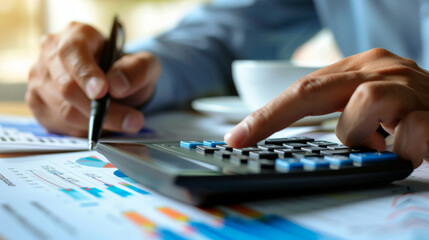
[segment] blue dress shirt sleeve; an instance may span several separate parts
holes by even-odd
[[[132,43],[127,46],[127,52],[147,51],[152,53],[158,57],[162,65],[162,72],[150,102],[143,107],[142,111],[146,113],[164,109],[180,108],[187,106],[191,100],[198,97],[234,93],[231,72],[231,62],[236,59],[290,59],[294,50],[320,30],[321,26],[312,0],[216,0],[197,8],[189,14],[173,29],[158,36],[139,43]]]

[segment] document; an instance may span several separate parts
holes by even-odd
[[[0,239],[16,240],[29,239],[186,239],[402,239],[429,239],[429,192],[413,187],[415,183],[429,182],[429,166],[425,165],[418,169],[404,182],[376,189],[306,196],[300,196],[235,205],[221,206],[210,208],[197,208],[160,195],[128,178],[100,154],[96,152],[84,151],[80,152],[44,155],[15,158],[0,158]]]
[[[49,133],[33,118],[29,117],[20,117],[16,116],[0,115],[0,153],[21,152],[41,152],[64,151],[71,151],[84,150],[88,149],[88,140],[85,138],[79,138]],[[131,136],[129,135],[111,134],[101,139],[105,141],[128,141],[145,138],[153,138],[156,136],[155,132],[147,128],[143,128],[140,132]]]

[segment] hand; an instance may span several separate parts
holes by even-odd
[[[150,53],[140,53],[124,56],[115,63],[105,76],[98,66],[98,62],[104,42],[103,36],[90,26],[79,23],[71,23],[64,31],[58,34],[45,36],[42,41],[41,51],[38,61],[32,68],[29,75],[28,89],[26,95],[26,101],[38,121],[50,132],[60,133],[77,136],[86,136],[90,112],[90,100],[102,98],[109,91],[111,98],[111,102],[103,127],[106,130],[129,133],[137,132],[142,128],[144,120],[142,113],[134,108],[144,103],[150,98],[161,70],[159,61]]]
[[[346,58],[300,79],[278,96],[263,107],[246,118],[225,135],[226,143],[233,147],[243,147],[251,145],[269,136],[273,133],[288,126],[300,118],[310,115],[319,115],[337,111],[342,111],[336,130],[337,137],[346,145],[368,147],[381,151],[386,149],[385,139],[375,130],[381,125],[386,131],[395,136],[393,151],[403,158],[411,160],[415,168],[422,163],[422,159],[429,156],[429,72],[422,69],[412,60],[397,56],[384,49],[374,49]]]

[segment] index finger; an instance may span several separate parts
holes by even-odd
[[[87,95],[91,99],[99,98],[105,95],[107,91],[107,81],[105,75],[99,67],[96,58],[102,48],[104,40],[102,36],[93,28],[87,25],[75,23],[77,24],[71,24],[71,30],[64,34],[58,43],[55,55],[54,53],[50,62],[54,64],[49,64],[49,71],[54,80],[61,79],[60,77],[56,78],[55,76],[61,76],[64,80],[64,75],[69,75]]]
[[[303,117],[311,115],[320,115],[325,114],[343,109],[346,104],[355,90],[361,83],[377,79],[377,74],[372,74],[354,71],[348,72],[337,73],[320,76],[312,76],[310,75],[300,79],[282,93],[260,109],[248,116],[228,133],[225,136],[225,141],[232,147],[243,147],[252,145],[260,140],[268,137],[273,133],[286,127]]]

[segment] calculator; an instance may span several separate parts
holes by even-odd
[[[364,148],[352,148],[332,142],[305,137],[290,137],[288,138],[276,138],[263,140],[254,146],[245,148],[232,148],[221,141],[214,140],[126,143],[99,143],[96,149],[125,174],[140,183],[157,192],[190,204],[201,206],[232,203],[283,196],[290,196],[300,194],[310,194],[331,191],[349,190],[355,188],[374,187],[390,183],[407,177],[413,170],[411,162],[400,158],[394,153],[388,151],[380,152]]]

